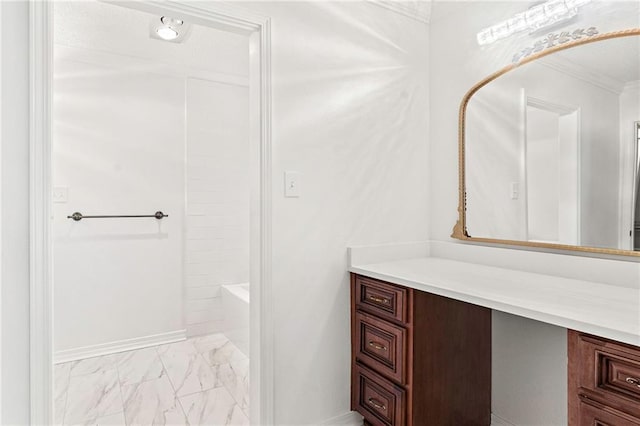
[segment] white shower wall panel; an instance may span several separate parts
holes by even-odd
[[[199,79],[188,79],[186,87],[187,117],[187,205],[185,253],[186,311],[187,334],[192,335],[222,331],[223,320],[220,293],[221,285],[241,283],[249,281],[249,200],[248,87],[226,84]]]

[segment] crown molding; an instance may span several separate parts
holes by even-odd
[[[640,90],[640,80],[633,80],[635,81],[630,81],[625,84],[623,88],[623,91],[636,90]]]
[[[368,0],[369,3],[386,9],[426,24],[430,23],[430,19],[432,4],[431,0]]]
[[[563,58],[547,56],[538,60],[540,64],[552,69],[596,86],[608,91],[614,94],[619,95],[623,90],[625,86],[625,82],[616,79],[599,73],[594,72],[573,62]]]

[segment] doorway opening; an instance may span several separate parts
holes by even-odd
[[[45,425],[96,422],[174,424],[269,423],[272,415],[272,378],[269,305],[270,287],[270,142],[269,19],[214,6],[199,8],[176,2],[168,6],[133,2],[116,4],[97,2],[34,4],[32,16],[33,54],[32,168],[37,176],[32,183],[32,246],[34,275],[32,281],[32,422]]]
[[[634,159],[634,174],[632,196],[633,204],[632,222],[631,238],[633,242],[632,246],[634,251],[640,251],[640,120],[633,123],[633,142],[634,154],[632,158]]]
[[[525,208],[527,240],[532,241],[561,244],[580,245],[580,222],[579,147],[580,136],[579,109],[574,107],[559,105],[527,96],[526,103],[524,165],[525,199],[526,204]]]

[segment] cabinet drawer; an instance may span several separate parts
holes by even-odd
[[[403,323],[408,322],[408,289],[397,287],[383,282],[359,276],[356,276],[355,287],[355,292],[356,304],[359,309],[373,313],[384,318]]]
[[[574,390],[577,394],[586,396],[589,400],[596,401],[608,407],[636,418],[640,418],[640,348],[581,333],[572,332],[569,334],[570,340],[570,364],[569,368],[570,382],[573,380],[575,384]],[[570,378],[575,375],[574,379]]]
[[[377,426],[404,426],[406,414],[406,395],[403,389],[380,376],[357,362],[354,366],[355,371],[353,387],[352,404],[355,409],[370,423]]]
[[[640,426],[640,420],[627,416],[621,413],[617,414],[609,410],[604,406],[594,406],[581,400],[580,407],[579,426]]]
[[[364,313],[358,311],[355,316],[356,326],[356,359],[372,368],[377,372],[401,384],[406,383],[406,371],[405,367],[406,353],[406,329]]]
[[[597,357],[599,378],[597,386],[605,392],[630,398],[640,404],[640,361],[636,361],[627,357],[622,357],[611,353],[600,351],[596,351]]]

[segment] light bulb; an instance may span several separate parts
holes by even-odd
[[[506,21],[491,27],[491,29],[493,34],[496,38],[497,39],[502,39],[507,37],[512,34],[513,30],[512,32],[509,27],[507,22]]]
[[[540,4],[531,8],[525,12],[525,18],[528,25],[532,28],[537,28],[547,20],[547,16],[545,14],[544,9],[544,5]]]
[[[497,40],[495,36],[492,34],[492,30],[489,28],[482,31],[477,34],[477,41],[479,45],[483,45],[490,44]]]
[[[564,0],[553,0],[545,3],[544,6],[545,13],[547,17],[551,18],[564,15],[568,13],[569,9],[566,4]]]
[[[592,0],[566,0],[565,3],[566,5],[569,9],[574,8],[580,7],[590,2]]]
[[[164,39],[165,40],[173,40],[177,38],[178,36],[178,32],[171,28],[167,27],[161,27],[156,30],[156,32],[160,38]]]
[[[513,33],[519,32],[527,29],[528,27],[525,17],[524,13],[520,13],[507,20],[507,24]]]

